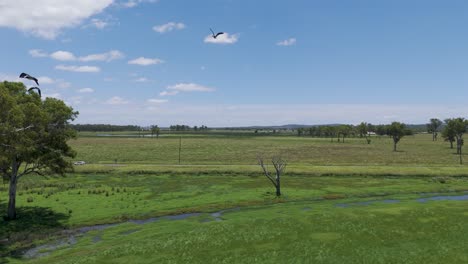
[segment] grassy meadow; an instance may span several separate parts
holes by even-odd
[[[468,261],[468,256],[461,248],[468,240],[463,236],[468,230],[467,201],[418,201],[422,196],[463,195],[468,191],[468,165],[458,165],[458,157],[445,141],[432,142],[430,134],[404,137],[398,145],[398,152],[393,152],[392,140],[386,137],[374,138],[369,146],[362,138],[346,138],[344,143],[322,138],[236,134],[191,134],[163,135],[159,138],[120,137],[98,137],[86,132],[70,143],[78,154],[75,160],[84,160],[89,164],[75,167],[75,172],[62,177],[48,177],[28,176],[20,180],[18,194],[19,221],[0,222],[0,252],[5,262],[14,263],[286,263],[462,263]],[[282,198],[275,198],[273,186],[262,174],[256,160],[258,153],[267,158],[279,153],[289,161],[282,182]],[[74,234],[73,241],[53,248],[44,248],[31,257],[24,253],[29,249],[69,239]],[[196,213],[190,217],[175,221],[167,218],[144,224],[133,221],[188,213]],[[79,233],[79,228],[111,223],[122,223],[105,229]],[[0,187],[0,210],[6,208],[8,184]],[[181,137],[181,161],[179,165],[179,137]]]

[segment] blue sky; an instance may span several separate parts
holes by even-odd
[[[146,125],[157,124],[164,126],[175,124],[222,126],[345,123],[400,121],[410,123],[423,123],[432,117],[444,118],[467,115],[468,90],[468,4],[464,1],[373,1],[369,0],[341,1],[207,0],[201,1],[157,0],[64,0],[59,2],[50,0],[0,0],[0,80],[15,81],[21,71],[39,77],[44,95],[62,99],[81,113],[76,123],[101,123]],[[209,27],[226,33],[215,40],[210,37]]]

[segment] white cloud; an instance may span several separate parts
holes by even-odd
[[[164,91],[159,94],[161,96],[171,96],[176,95],[180,92],[178,91]]]
[[[141,66],[148,66],[150,65],[164,63],[164,61],[156,58],[152,59],[151,58],[139,57],[139,58],[129,61],[128,60],[128,64],[140,65]]]
[[[78,92],[81,93],[93,93],[94,91],[94,89],[90,88],[81,88],[83,89],[79,89]]]
[[[218,36],[216,39],[211,36],[213,35],[209,35],[205,37],[204,41],[205,43],[220,44],[233,44],[237,42],[240,36],[239,34],[235,34],[231,35],[229,33],[225,33],[223,34]]]
[[[179,22],[179,23],[174,22],[170,22],[165,24],[156,26],[153,27],[153,30],[160,33],[164,33],[169,32],[175,30],[180,30],[185,28],[186,27],[185,24]]]
[[[59,50],[50,54],[48,54],[40,50],[30,50],[29,52],[31,56],[36,57],[49,57],[56,60],[63,61],[80,61],[84,62],[95,61],[104,61],[109,62],[114,60],[123,58],[124,54],[117,50],[111,50],[104,53],[92,54],[85,56],[79,57],[75,56],[72,52]]]
[[[104,21],[100,19],[93,18],[92,20],[91,18],[91,25],[97,28],[98,29],[103,29],[109,25],[109,23]]]
[[[50,53],[50,57],[56,60],[63,61],[72,61],[76,60],[76,58],[74,54],[70,52],[66,51],[60,51],[62,50],[58,51],[57,51],[51,54]]]
[[[208,87],[193,83],[179,83],[171,86],[169,86],[166,88],[169,90],[173,90],[183,92],[211,92],[216,90],[213,88]]]
[[[124,54],[121,52],[117,50],[111,50],[111,51],[104,53],[97,54],[93,54],[82,57],[79,58],[79,60],[84,62],[93,61],[105,61],[109,62],[113,60],[120,59],[124,57]]]
[[[39,77],[37,78],[40,84],[52,84],[56,82],[53,79],[46,76],[41,76],[43,77]]]
[[[0,27],[5,27],[14,28],[21,31],[26,32],[45,39],[55,39],[58,34],[65,28],[71,28],[77,26],[86,19],[96,14],[100,13],[106,8],[112,4],[114,0],[59,0],[17,0],[13,1],[0,1]]]
[[[29,50],[29,54],[33,57],[48,57],[49,55],[41,50],[37,49],[31,49],[33,50]]]
[[[296,43],[296,38],[291,38],[281,41],[277,42],[276,45],[281,46],[288,46],[295,45]]]
[[[123,7],[130,8],[134,7],[141,3],[155,3],[159,1],[157,0],[129,0],[122,3],[121,4]]]
[[[59,70],[75,72],[85,72],[89,73],[94,72],[100,72],[100,68],[95,66],[77,66],[69,65],[71,66],[62,65],[58,65],[54,68],[58,70]]]
[[[11,82],[22,82],[25,80],[18,77],[20,76],[16,75],[8,74],[0,73],[0,82],[6,81]]]
[[[148,103],[157,104],[167,103],[169,101],[165,99],[148,99],[147,101]]]
[[[105,104],[114,105],[121,105],[128,104],[128,101],[127,101],[122,98],[118,96],[115,96],[111,98],[106,101]]]

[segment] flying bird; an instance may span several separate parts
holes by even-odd
[[[220,35],[224,34],[224,32],[219,32],[215,34],[213,30],[210,28],[210,30],[212,33],[212,37],[215,39]]]
[[[39,87],[38,79],[28,74],[23,72],[24,73],[21,73],[19,77],[22,78],[24,78],[35,81],[35,82]]]
[[[41,92],[40,88],[36,87],[32,87],[28,89],[28,93],[29,92],[32,90],[37,90],[38,93],[41,98]]]

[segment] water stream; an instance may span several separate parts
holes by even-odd
[[[183,220],[188,218],[202,215],[202,213],[183,213],[185,214],[172,215],[142,219],[131,219],[121,223],[105,224],[83,227],[77,229],[65,231],[68,237],[60,239],[54,242],[47,244],[38,246],[25,251],[23,255],[26,258],[32,258],[45,256],[56,250],[67,247],[71,247],[77,243],[77,238],[91,231],[100,231],[126,223],[132,223],[138,225],[142,225],[155,222],[164,219],[172,221]],[[468,194],[451,196],[447,195],[442,195],[434,193],[432,196],[417,198],[416,201],[423,203],[431,201],[442,201],[446,200],[455,201],[464,201],[468,200]],[[335,204],[335,207],[346,208],[357,206],[366,206],[378,203],[385,203],[390,204],[399,203],[401,200],[391,199],[387,199],[383,200],[374,200],[358,202],[344,203],[339,203]],[[202,223],[217,221],[223,221],[222,217],[224,213],[235,211],[239,211],[241,208],[237,207],[235,208],[227,209],[211,213],[206,218],[201,220]],[[92,238],[92,243],[99,243],[102,239],[103,232],[100,232]],[[121,235],[128,235],[140,230],[138,229],[133,229],[119,233]],[[307,211],[312,210],[312,207],[305,207],[302,211]],[[420,194],[426,196],[429,194]]]

